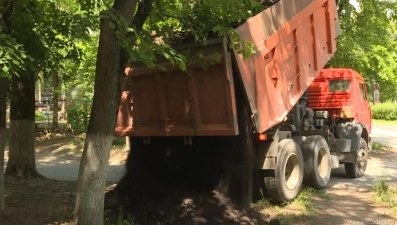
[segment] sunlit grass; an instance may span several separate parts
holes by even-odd
[[[386,203],[393,212],[394,215],[397,215],[397,188],[395,187],[391,187],[384,179],[380,179],[382,180],[377,181],[371,190],[375,192],[376,200],[375,198],[376,202],[381,203]]]

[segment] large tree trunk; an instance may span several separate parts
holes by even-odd
[[[4,188],[4,155],[6,140],[6,99],[8,87],[8,78],[0,78],[0,211],[4,210],[5,209]]]
[[[35,100],[41,103],[42,103],[41,92],[41,81],[39,80],[37,80],[36,85],[35,89],[36,87],[35,95]]]
[[[58,129],[58,105],[59,87],[59,77],[58,72],[54,71],[52,72],[53,84],[53,95],[52,99],[53,107],[53,129]]]
[[[11,87],[11,91],[12,95],[11,100],[10,123],[9,157],[9,159],[5,174],[7,176],[14,176],[25,179],[33,177],[43,177],[36,171],[35,156],[35,102],[34,98],[35,90],[35,80],[33,75],[26,72],[19,77],[15,75],[12,76]]]
[[[83,225],[103,225],[104,196],[106,177],[106,171],[108,164],[109,156],[112,143],[117,111],[120,100],[121,92],[121,84],[124,68],[122,60],[122,50],[117,44],[114,30],[109,27],[110,18],[101,18],[101,28],[97,58],[96,68],[94,93],[92,109],[83,152],[80,164],[74,219],[74,224]],[[113,8],[121,14],[127,21],[131,21],[132,15],[135,11],[136,1],[128,0],[115,0]]]
[[[64,115],[65,113],[65,108],[66,98],[65,89],[63,81],[61,81],[61,86],[60,84],[61,90],[61,113]],[[63,117],[62,119],[64,119],[64,116]]]

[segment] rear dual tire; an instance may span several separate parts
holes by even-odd
[[[357,162],[353,163],[345,163],[345,169],[346,175],[350,178],[358,178],[363,177],[367,166],[368,154],[368,147],[367,143],[365,139],[361,138],[360,143],[360,148],[358,152],[357,153]]]
[[[274,175],[270,176],[265,176],[264,181],[268,197],[275,203],[282,204],[292,200],[298,195],[301,188],[303,177],[303,158],[301,150],[298,144],[297,144],[291,139],[285,139],[280,141],[278,145],[278,155]]]
[[[303,183],[308,186],[318,190],[325,188],[328,184],[330,179],[331,173],[331,161],[330,151],[328,145],[326,141],[322,136],[318,135],[314,135],[306,138],[303,142],[301,146],[305,165],[304,166],[304,178]]]

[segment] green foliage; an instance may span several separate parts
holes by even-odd
[[[372,118],[374,119],[385,120],[396,121],[397,119],[397,104],[393,103],[381,103],[372,106]]]
[[[386,149],[386,146],[378,142],[374,141],[372,143],[372,150],[377,151],[382,151]]]
[[[116,137],[113,139],[112,146],[115,147],[124,147],[126,142],[126,141],[125,137]]]
[[[85,131],[87,130],[89,120],[90,116],[90,112],[91,110],[87,103],[83,104],[75,104],[71,107],[67,109],[66,114],[67,123],[71,125],[72,129],[75,129]]]
[[[18,73],[21,69],[26,70],[35,75],[42,73],[45,79],[52,71],[64,68],[64,60],[70,60],[76,63],[80,61],[81,57],[81,50],[76,44],[76,39],[84,39],[88,37],[88,29],[97,26],[96,15],[82,10],[77,0],[40,0],[36,1],[22,0],[9,5],[0,6],[0,14],[4,16],[0,22],[0,76]]]
[[[156,0],[152,4],[150,13],[142,29],[139,26],[138,22],[131,25],[120,16],[116,11],[112,10],[105,11],[101,16],[103,18],[112,18],[108,25],[115,30],[119,45],[128,53],[128,62],[142,63],[151,68],[158,67],[156,68],[165,69],[157,63],[157,56],[161,56],[167,59],[171,63],[185,70],[188,64],[198,62],[200,57],[192,56],[185,52],[179,52],[173,47],[180,42],[191,42],[193,41],[206,43],[208,38],[219,37],[229,35],[232,41],[231,46],[246,57],[252,56],[255,50],[252,43],[244,43],[232,29],[265,8],[258,0],[241,1],[237,0],[225,1],[209,0],[205,0],[198,2],[194,0],[174,0],[170,1]],[[216,60],[220,58],[215,55],[205,59]],[[203,66],[209,65],[206,61]],[[139,11],[136,16],[140,16]]]
[[[40,121],[47,120],[47,119],[46,115],[45,117],[43,113],[36,110],[35,113],[35,119],[36,121]]]
[[[70,60],[64,61],[65,68],[59,71],[63,76],[65,91],[69,96],[70,99],[72,93],[80,99],[92,99],[93,96],[95,75],[96,63],[96,56],[98,44],[98,34],[92,34],[88,40],[81,41],[76,44],[82,51],[82,56],[79,65]]]
[[[359,1],[359,8],[356,9],[348,0],[339,0],[338,9],[341,25],[341,33],[337,41],[337,51],[334,58],[329,63],[329,67],[342,67],[353,68],[362,74],[365,78],[371,90],[373,83],[379,83],[381,88],[382,99],[389,99],[397,94],[397,60],[396,62],[397,54],[395,50],[397,47],[396,12],[397,8],[397,2],[388,0],[384,1],[363,0]]]
[[[24,70],[25,59],[31,62],[33,60],[26,52],[20,44],[16,43],[15,39],[12,39],[10,36],[3,33],[0,33],[0,77],[5,77],[11,74],[17,74]],[[0,31],[1,32],[1,28]]]

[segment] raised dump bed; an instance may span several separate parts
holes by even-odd
[[[142,136],[211,136],[234,135],[239,134],[234,87],[235,79],[240,79],[244,85],[244,90],[249,102],[256,131],[263,132],[282,121],[335,51],[338,26],[334,0],[283,0],[253,17],[236,29],[242,39],[254,43],[256,51],[255,55],[246,60],[240,55],[228,48],[228,37],[208,41],[205,45],[196,43],[180,46],[179,50],[188,49],[192,52],[198,52],[205,54],[218,53],[222,59],[204,69],[198,65],[190,65],[185,72],[160,59],[159,63],[166,67],[167,71],[150,69],[143,67],[136,67],[128,75],[128,81],[122,99],[117,124],[115,131],[117,135]]]

